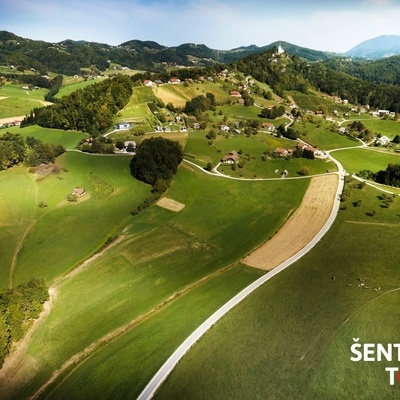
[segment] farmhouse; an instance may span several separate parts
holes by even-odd
[[[221,125],[220,128],[221,131],[225,132],[229,132],[230,128],[229,126],[225,125]]]
[[[128,122],[120,122],[116,125],[115,129],[118,130],[129,130],[132,126],[132,124]]]
[[[391,142],[391,139],[386,136],[382,136],[378,138],[377,138],[375,142],[376,145],[381,146],[385,146]]]
[[[233,150],[228,154],[226,155],[222,158],[222,162],[228,164],[235,164],[237,163],[239,159],[239,155],[237,151]]]
[[[231,91],[230,94],[232,97],[241,97],[241,93],[237,91]]]
[[[280,148],[276,148],[274,151],[274,154],[280,157],[286,157],[289,153],[287,149]]]
[[[152,87],[153,86],[153,82],[150,80],[146,80],[143,82],[144,86],[148,87]]]
[[[265,121],[262,125],[263,130],[270,132],[274,132],[275,130],[275,125],[271,123],[266,122]]]
[[[168,83],[173,84],[177,84],[181,82],[181,80],[177,78],[171,78],[168,82]]]

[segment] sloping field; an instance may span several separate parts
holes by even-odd
[[[281,229],[270,239],[244,259],[243,262],[250,266],[266,270],[270,270],[276,267],[283,262],[294,255],[310,242],[321,229],[329,217],[334,203],[338,179],[338,175],[329,175],[325,176],[313,178],[300,206],[290,217]]]
[[[164,87],[159,87],[154,90],[155,95],[161,99],[165,104],[171,103],[175,105],[173,106],[179,107],[183,107],[189,99],[188,97],[185,97],[181,94],[179,94],[168,89]]]

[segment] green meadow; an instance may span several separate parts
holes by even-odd
[[[100,352],[96,352],[70,375],[71,380],[57,381],[70,387],[85,378],[87,369],[99,358],[107,359],[95,373],[96,378],[92,390],[93,396],[100,396],[105,387],[95,382],[107,382],[119,358],[133,373],[121,375],[123,382],[132,379],[141,383],[132,390],[136,395],[157,367],[190,331],[231,296],[260,275],[260,271],[234,265],[241,257],[274,233],[289,213],[299,204],[309,181],[301,180],[288,184],[284,182],[236,182],[206,175],[200,171],[182,165],[166,195],[186,205],[178,214],[155,205],[125,221],[124,239],[78,272],[57,283],[57,296],[52,311],[42,322],[32,337],[32,344],[29,348],[29,357],[36,365],[40,373],[29,372],[29,363],[21,369],[21,374],[31,374],[28,383],[22,385],[14,397],[33,392],[50,378],[52,373],[71,357],[103,336],[148,313],[145,321],[128,329],[123,336],[119,335]],[[49,279],[56,276],[53,262],[60,258],[61,240],[49,240],[50,244],[41,243],[49,223],[26,240],[16,271],[19,280],[25,278],[23,271],[27,264],[40,265],[40,260],[28,257],[28,250],[39,244],[45,246],[41,252],[48,260],[39,270],[47,272]],[[75,256],[87,249],[86,228],[80,221],[89,222],[79,211],[79,228],[73,224],[76,239],[65,234],[63,248],[74,248]],[[88,227],[94,236],[99,224],[111,226],[104,203],[100,223],[92,219]],[[152,330],[158,320],[165,328],[157,329],[157,336],[143,334]],[[128,387],[109,388],[107,393],[126,393]],[[182,312],[177,310],[194,310],[200,302],[203,306],[195,312]],[[87,201],[69,206],[73,209],[91,201]],[[85,175],[71,170],[76,179]],[[63,264],[66,260],[57,260],[59,272]],[[88,159],[109,159],[104,157],[87,156]],[[110,183],[112,178],[100,175]],[[176,324],[169,324],[170,318],[174,318]],[[110,351],[116,356],[107,358]],[[64,249],[63,258],[69,258]],[[88,320],[92,329],[86,329]],[[233,269],[223,270],[231,264]],[[46,352],[41,346],[46,342]]]
[[[278,138],[272,135],[261,133],[247,137],[243,135],[218,135],[216,139],[211,142],[205,137],[205,133],[201,131],[190,132],[185,149],[185,153],[187,159],[204,167],[210,162],[215,166],[219,163],[224,156],[233,150],[240,152],[240,159],[241,163],[235,168],[230,165],[220,165],[219,170],[225,174],[239,178],[279,178],[282,171],[287,170],[289,178],[299,176],[299,172],[306,166],[310,175],[325,173],[328,169],[330,172],[337,170],[333,162],[319,159],[309,160],[304,158],[284,157],[275,158],[268,155],[278,147],[289,149],[295,149],[297,143],[282,137]],[[265,156],[267,153],[268,159]]]
[[[76,131],[66,131],[58,129],[43,128],[37,125],[31,125],[23,128],[17,127],[11,127],[1,131],[3,133],[8,132],[21,135],[25,137],[31,136],[35,137],[39,139],[45,143],[62,145],[65,149],[72,149],[76,148],[78,144],[81,140],[85,139],[89,136],[84,133]]]
[[[300,139],[317,148],[324,151],[329,150],[340,148],[345,148],[350,147],[361,146],[361,143],[356,140],[347,137],[336,132],[332,132],[329,128],[332,123],[328,123],[321,119],[318,124],[308,123],[296,123],[294,128],[300,132]]]
[[[3,222],[0,231],[3,237],[7,236],[9,245],[4,243],[7,256],[1,270],[3,287],[9,276],[9,261],[14,255],[18,244],[26,233],[12,277],[13,284],[25,281],[31,276],[42,276],[50,282],[90,256],[110,238],[118,233],[130,217],[130,211],[147,196],[149,187],[131,178],[129,172],[130,157],[122,156],[98,157],[80,153],[68,152],[58,158],[56,163],[62,168],[59,172],[43,178],[31,174],[21,166],[1,173],[1,201],[8,213],[2,213]],[[91,172],[114,189],[106,198],[96,196],[91,185]],[[74,204],[66,200],[75,187],[83,187],[88,192]],[[40,202],[45,203],[45,207],[39,207]],[[12,189],[17,186],[18,190]]]
[[[357,174],[363,170],[370,170],[374,172],[385,169],[389,163],[400,163],[400,155],[397,154],[378,151],[371,149],[359,148],[361,149],[355,149],[334,151],[331,155],[341,163],[347,172]]]
[[[361,343],[397,343],[399,290],[400,285],[397,250],[400,243],[398,232],[400,203],[398,199],[390,209],[382,209],[373,217],[367,215],[368,204],[377,201],[378,192],[372,188],[354,189],[347,209],[340,212],[337,220],[331,229],[312,251],[292,266],[272,279],[247,298],[210,330],[180,362],[158,392],[156,399],[182,398],[205,398],[212,399],[227,398],[322,399],[376,398],[395,399],[399,397],[399,386],[390,386],[385,366],[399,366],[394,362],[350,362],[352,338],[360,338]],[[361,196],[363,213],[351,203]]]
[[[79,89],[83,89],[88,86],[94,84],[98,83],[102,80],[100,79],[93,79],[83,80],[81,78],[74,80],[68,79],[67,83],[62,86],[59,91],[55,96],[57,98],[61,98],[70,94],[75,91]]]

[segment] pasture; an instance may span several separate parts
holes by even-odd
[[[308,184],[307,179],[288,184],[284,182],[236,182],[206,175],[196,169],[182,166],[167,193],[168,197],[185,205],[181,212],[173,212],[155,205],[126,221],[123,240],[85,266],[56,284],[57,292],[52,311],[42,322],[33,335],[29,350],[30,363],[23,357],[16,370],[11,370],[15,380],[29,376],[29,383],[18,382],[18,391],[11,398],[34,392],[50,378],[53,372],[74,355],[79,354],[92,343],[98,343],[102,336],[115,331],[122,330],[110,344],[101,346],[102,353],[94,353],[93,361],[110,351],[116,355],[95,372],[96,380],[92,387],[93,393],[100,396],[111,370],[115,369],[115,362],[129,363],[130,374],[120,374],[124,383],[128,379],[137,380],[142,386],[167,355],[192,328],[239,289],[260,275],[259,271],[235,267],[231,270],[223,270],[275,232],[291,210],[299,204]],[[71,376],[73,380],[64,382],[70,388],[74,381],[84,379],[87,369],[85,362]],[[72,232],[64,237],[64,248],[79,248],[80,244],[73,242]],[[157,329],[157,338],[152,335],[142,335],[158,321],[166,328]],[[137,394],[141,386],[120,388],[116,386],[108,388],[109,392],[131,390]],[[87,245],[84,225],[73,235]],[[147,320],[142,324],[134,324],[121,336],[125,325],[145,316]],[[111,223],[103,206],[102,224]],[[60,257],[55,242],[48,245]],[[51,254],[42,253],[48,258],[47,264],[53,265]],[[92,219],[92,235],[98,223]],[[33,244],[27,242],[26,256]],[[37,265],[39,261],[30,259],[31,265]],[[204,307],[197,307],[200,301],[204,302]],[[87,360],[91,369],[92,357]],[[21,265],[29,261],[21,258]],[[163,308],[173,300],[170,308]],[[181,314],[179,310],[193,310]],[[91,329],[86,329],[89,320]],[[171,317],[176,323],[169,323]],[[42,349],[46,342],[46,352]],[[77,205],[82,206],[90,200]],[[156,312],[161,307],[162,313]]]
[[[14,117],[18,117],[18,119],[30,113],[33,108],[41,107],[45,104],[44,100],[44,96],[47,92],[47,89],[24,90],[22,89],[22,85],[7,84],[0,86],[0,120],[5,120]]]
[[[234,168],[230,165],[222,165],[218,168],[223,173],[234,177],[251,178],[279,178],[282,171],[287,170],[289,177],[299,176],[299,172],[306,167],[311,175],[324,173],[328,170],[335,171],[337,167],[330,161],[317,159],[311,160],[303,158],[299,158],[273,157],[271,154],[278,146],[286,149],[294,149],[297,143],[282,137],[278,138],[272,135],[261,133],[257,135],[248,136],[231,134],[232,135],[218,135],[215,141],[209,142],[203,131],[191,131],[184,152],[185,156],[191,161],[205,167],[209,161],[215,166],[219,163],[224,156],[233,150],[240,152],[239,166]]]
[[[59,91],[55,96],[57,98],[61,98],[70,94],[75,91],[79,89],[83,89],[88,86],[94,84],[101,82],[102,79],[93,79],[83,80],[82,78],[72,79],[74,78],[70,78],[65,81]]]
[[[360,338],[361,343],[397,343],[398,321],[398,292],[390,292],[400,287],[397,251],[400,241],[397,231],[400,206],[398,202],[392,209],[380,211],[387,216],[382,221],[378,215],[372,218],[364,213],[357,216],[341,211],[333,227],[314,249],[294,265],[269,281],[240,304],[203,337],[181,361],[155,397],[157,400],[174,398],[178,393],[181,398],[267,398],[292,399],[307,398],[314,399],[377,398],[394,399],[399,397],[399,386],[388,386],[388,374],[384,370],[386,363],[352,363],[350,349],[354,338]],[[364,188],[362,200],[368,203],[379,193],[372,188]],[[357,192],[350,201],[359,198]]]
[[[365,120],[361,117],[360,120],[365,126],[375,134],[381,134],[382,136],[386,136],[392,139],[398,134],[400,134],[400,122],[395,120],[389,119],[385,120],[385,119],[378,118],[370,118]]]
[[[15,284],[25,281],[32,275],[46,278],[49,282],[84,260],[104,244],[110,238],[117,234],[130,217],[130,211],[145,198],[149,190],[148,186],[134,180],[129,173],[130,157],[122,156],[99,157],[73,152],[64,154],[57,159],[57,164],[62,167],[62,171],[35,182],[34,176],[21,167],[17,170],[20,176],[25,182],[18,190],[8,191],[6,186],[18,183],[14,170],[0,172],[4,188],[3,197],[14,211],[15,217],[23,222],[22,231],[33,219],[35,222],[25,238],[13,274]],[[91,172],[115,189],[107,198],[98,198],[91,187]],[[66,199],[75,187],[86,187],[87,193],[76,203],[71,203]],[[20,230],[16,229],[9,237],[9,241],[17,242],[21,236]],[[2,276],[8,276],[7,263],[2,268]],[[21,194],[21,190],[32,192],[29,196]],[[12,256],[15,246],[10,248],[8,259]],[[47,205],[43,208],[37,207],[41,201]],[[24,217],[25,208],[29,211],[28,216]],[[75,249],[67,252],[66,249]],[[1,282],[4,286],[4,277]]]
[[[355,149],[334,151],[331,155],[341,163],[347,172],[358,174],[362,170],[370,170],[374,172],[385,169],[389,163],[400,163],[400,155],[398,154],[384,152],[371,149],[359,148],[361,149]]]
[[[23,128],[17,127],[11,127],[4,130],[0,132],[2,133],[9,132],[15,134],[19,134],[25,137],[32,136],[37,138],[41,140],[42,142],[50,144],[58,144],[62,145],[65,149],[72,149],[76,148],[78,144],[81,140],[85,139],[89,136],[84,133],[76,131],[68,131],[57,129],[44,128],[37,125],[31,125]]]
[[[317,148],[325,151],[339,148],[343,148],[361,146],[360,142],[335,132],[333,132],[329,129],[332,124],[320,119],[317,124],[311,123],[298,123],[297,121],[294,128],[300,132],[300,139]]]

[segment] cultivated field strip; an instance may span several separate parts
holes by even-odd
[[[335,200],[335,194],[337,187],[338,175],[327,175],[313,178],[300,206],[289,218],[282,228],[269,240],[263,244],[249,255],[244,258],[243,263],[247,265],[265,270],[270,270],[276,267],[297,253],[312,240],[325,224],[332,210],[333,204]]]

